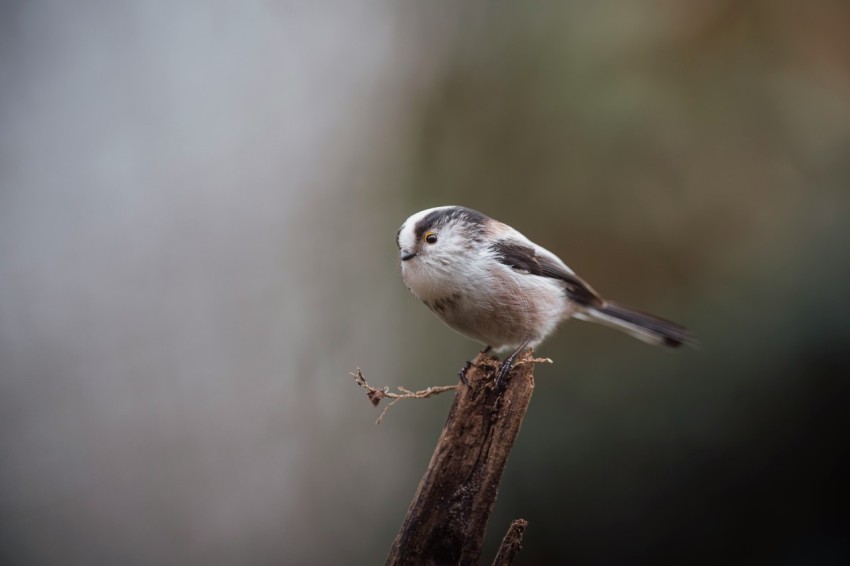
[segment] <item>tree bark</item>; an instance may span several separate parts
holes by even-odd
[[[521,548],[522,539],[528,523],[525,519],[518,519],[513,521],[503,539],[497,554],[491,566],[510,566]]]
[[[386,565],[477,564],[481,554],[487,523],[496,498],[498,486],[511,448],[518,433],[534,388],[532,355],[527,352],[510,372],[501,391],[495,388],[493,381],[499,361],[484,354],[478,355],[467,373],[468,386],[460,387],[437,445],[387,559]]]

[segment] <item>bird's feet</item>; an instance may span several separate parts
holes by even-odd
[[[497,390],[503,389],[506,383],[506,378],[513,367],[515,358],[527,347],[528,341],[526,340],[501,363],[495,379],[495,386]]]
[[[513,356],[510,356],[504,360],[499,367],[494,383],[497,390],[503,389],[506,383],[506,378],[513,366]]]
[[[459,371],[458,375],[459,379],[465,386],[470,386],[466,376],[473,363],[472,359],[465,362],[464,367]],[[492,347],[488,345],[479,353],[484,354],[489,353]]]
[[[469,386],[469,383],[466,377],[467,373],[473,364],[471,360],[466,361],[464,367],[458,372],[458,376],[461,383],[462,383],[466,386]]]

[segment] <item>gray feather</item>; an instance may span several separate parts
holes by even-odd
[[[608,301],[604,306],[587,309],[575,316],[580,319],[595,322],[624,331],[636,338],[651,344],[664,345],[675,348],[685,344],[695,345],[696,341],[688,330],[682,326],[655,316],[628,308]]]

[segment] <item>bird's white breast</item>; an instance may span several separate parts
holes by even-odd
[[[462,334],[481,343],[500,349],[517,348],[526,338],[533,347],[554,330],[559,322],[569,316],[570,306],[562,285],[554,279],[521,273],[499,262],[485,249],[472,254],[461,250],[453,250],[454,254],[441,253],[427,258],[418,257],[402,263],[403,280],[417,298],[421,300],[450,327]]]

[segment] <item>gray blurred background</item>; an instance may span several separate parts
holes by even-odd
[[[403,219],[420,208],[461,203],[504,220],[561,256],[604,295],[690,326],[703,346],[679,352],[653,348],[607,329],[573,322],[538,350],[556,364],[538,368],[536,394],[505,474],[484,552],[488,562],[511,518],[531,521],[517,564],[705,563],[842,564],[850,560],[848,497],[850,270],[850,6],[846,1],[590,2],[521,6],[505,2],[57,2],[4,2],[0,14],[0,554],[3,564],[375,564],[386,555],[443,424],[451,396],[400,403],[375,427],[377,413],[346,373],[359,365],[373,384],[415,388],[448,383],[479,346],[451,333],[408,293],[399,279],[394,234]]]

